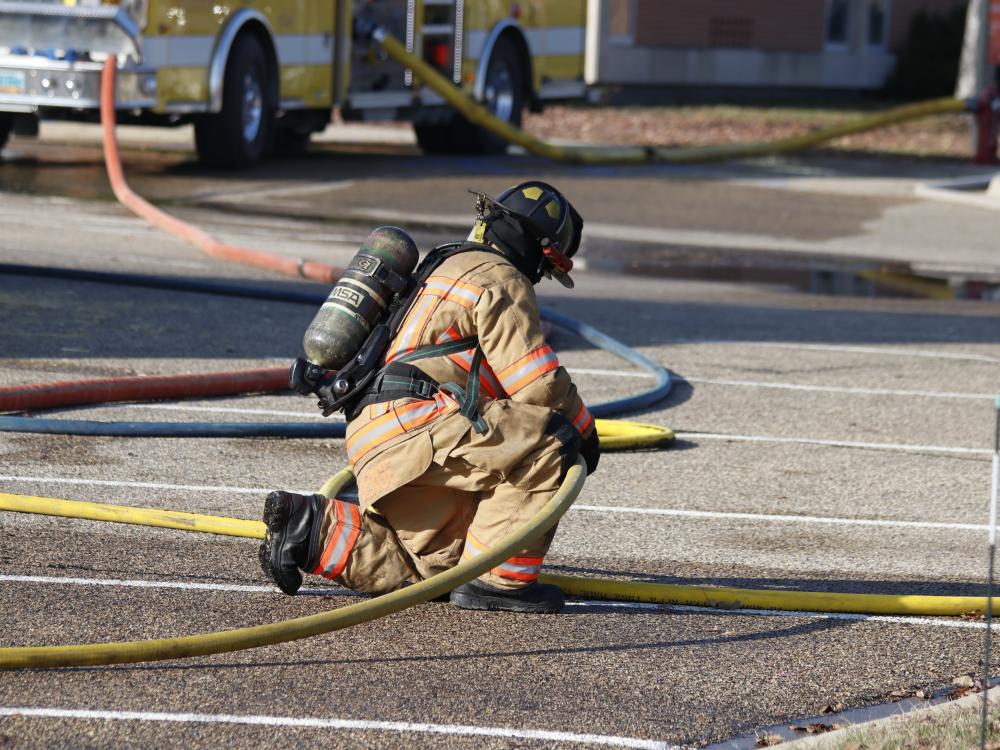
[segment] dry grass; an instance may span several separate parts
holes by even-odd
[[[552,105],[541,114],[525,114],[525,130],[542,138],[565,138],[592,143],[643,145],[701,145],[763,141],[797,135],[871,113],[872,109],[823,109],[799,107],[706,106],[648,107],[593,107],[578,105]],[[949,114],[837,139],[826,150],[900,154],[927,157],[968,159],[971,155],[970,117],[960,114]]]
[[[980,717],[980,705],[976,704],[958,714],[939,716],[929,715],[920,717],[904,716],[874,728],[859,727],[845,732],[843,739],[823,745],[823,750],[971,750],[979,747]],[[990,721],[990,732],[986,747],[992,750],[1000,750],[1000,707],[991,706]]]

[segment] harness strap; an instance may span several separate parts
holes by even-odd
[[[394,359],[393,362],[408,363],[423,359],[459,353],[473,347],[478,347],[478,339],[475,335],[445,343],[425,346],[414,350]]]

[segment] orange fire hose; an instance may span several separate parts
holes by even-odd
[[[116,134],[115,102],[117,59],[112,55],[106,61],[102,77],[100,109],[105,160],[108,175],[114,194],[121,203],[135,214],[161,229],[195,246],[211,257],[238,262],[323,283],[336,283],[343,270],[321,262],[280,256],[272,253],[223,243],[208,234],[153,206],[130,188],[123,173]]]
[[[260,392],[288,391],[289,367],[277,367],[236,371],[178,375],[122,377],[0,387],[0,411],[29,411],[96,403],[224,396]]]

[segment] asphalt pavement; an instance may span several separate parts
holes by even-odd
[[[613,271],[611,261],[639,253],[666,265],[675,255],[721,254],[745,264],[809,263],[843,270],[872,259],[994,279],[1000,263],[991,250],[1000,212],[922,201],[900,186],[966,169],[957,165],[817,159],[702,169],[571,170],[516,156],[494,159],[427,159],[402,142],[375,146],[322,144],[307,158],[233,176],[200,170],[182,148],[125,152],[135,187],[222,238],[290,255],[346,264],[373,223],[391,215],[426,247],[455,237],[472,204],[466,186],[497,192],[527,174],[562,187],[596,227],[572,292],[550,283],[538,287],[542,304],[589,323],[664,364],[676,379],[668,401],[633,418],[674,428],[678,445],[666,451],[607,455],[560,528],[546,565],[552,572],[695,584],[876,593],[977,594],[982,592],[994,398],[1000,370],[1000,304],[989,302],[806,294],[788,284],[668,278]],[[0,682],[0,742],[16,747],[220,746],[397,747],[697,746],[810,716],[838,700],[848,707],[884,702],[899,688],[939,687],[980,667],[981,621],[726,611],[574,601],[561,616],[532,618],[425,604],[367,625],[282,646],[161,664],[7,673]],[[33,645],[164,637],[271,622],[358,601],[320,579],[309,579],[310,595],[288,598],[272,589],[257,567],[254,541],[0,512],[0,646]],[[0,273],[0,386],[127,374],[198,372],[275,365],[295,357],[314,310],[308,306]],[[0,491],[255,518],[269,488],[314,489],[346,462],[339,440],[90,438],[6,433],[0,440]],[[210,259],[146,226],[109,200],[93,145],[15,142],[0,173],[0,262],[238,280],[285,289],[323,291],[316,285]],[[125,404],[60,410],[48,416],[98,420],[305,421],[319,418],[308,399],[280,394],[153,404]],[[620,397],[646,387],[649,378],[558,330],[551,340],[588,402]]]

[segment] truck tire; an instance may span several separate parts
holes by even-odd
[[[236,38],[227,61],[223,85],[223,101],[221,113],[200,117],[195,123],[195,142],[200,161],[207,165],[234,168],[244,168],[259,162],[269,154],[271,150],[276,106],[271,67],[266,53],[257,37],[249,33],[242,33]]]
[[[417,143],[424,152],[430,154],[446,154],[454,151],[453,135],[454,121],[443,123],[423,124],[417,123],[413,125]]]
[[[13,121],[11,117],[0,115],[0,150],[1,152],[6,145],[13,127]]]
[[[501,37],[497,42],[491,54],[487,68],[483,104],[489,111],[500,119],[516,127],[520,127],[525,99],[525,66],[516,47],[509,39]],[[508,143],[491,132],[473,124],[456,113],[450,122],[430,124],[413,124],[418,143],[424,152],[432,154],[461,153],[472,154],[500,154],[506,151]]]
[[[514,43],[502,36],[497,42],[491,54],[486,73],[483,105],[496,117],[517,128],[521,126],[523,109],[525,102],[525,66]],[[457,116],[453,123],[456,144],[462,152],[480,154],[501,154],[507,150],[508,142],[491,132],[475,125],[463,118]]]

